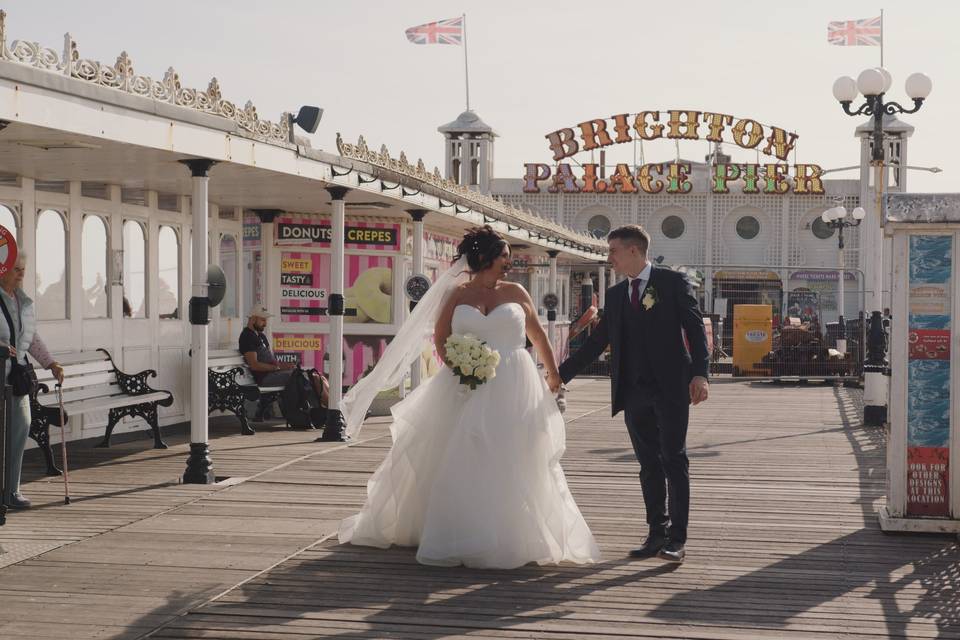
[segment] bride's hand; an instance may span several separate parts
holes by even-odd
[[[551,393],[557,393],[562,385],[562,381],[558,372],[548,372],[546,380]]]

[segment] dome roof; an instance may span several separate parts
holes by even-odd
[[[442,126],[437,128],[440,133],[475,133],[473,134],[487,133],[496,136],[496,132],[488,125],[472,110],[467,110],[460,114],[457,119]]]

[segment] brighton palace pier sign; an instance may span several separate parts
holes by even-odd
[[[729,184],[742,180],[742,192],[749,194],[797,194],[820,195],[824,194],[821,166],[813,164],[785,164],[796,143],[797,135],[775,126],[766,127],[758,121],[719,113],[682,110],[646,111],[635,114],[619,114],[606,119],[589,120],[573,127],[560,129],[546,135],[556,165],[555,170],[545,163],[526,163],[523,192],[540,193],[539,183],[549,180],[548,193],[660,193],[683,194],[692,191],[690,164],[682,162],[640,165],[634,173],[627,163],[617,164],[611,175],[606,176],[599,164],[583,163],[578,177],[570,165],[561,161],[578,153],[634,141],[663,139],[686,140],[729,141],[744,149],[757,149],[762,143],[761,152],[780,161],[763,164],[716,163],[711,166],[710,184],[713,193],[730,193]]]

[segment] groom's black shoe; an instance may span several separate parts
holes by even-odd
[[[668,541],[665,535],[649,534],[641,547],[634,549],[629,552],[629,556],[633,558],[648,558],[656,556]]]
[[[667,541],[665,545],[660,550],[658,555],[661,559],[678,563],[683,562],[685,555],[684,543],[673,541]]]

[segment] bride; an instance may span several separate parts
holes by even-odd
[[[422,342],[432,323],[437,352],[446,360],[444,344],[450,334],[472,334],[500,353],[494,377],[471,391],[446,367],[393,407],[392,449],[368,482],[368,497],[360,513],[341,522],[339,542],[384,548],[393,544],[418,547],[417,560],[426,565],[513,568],[532,562],[543,564],[597,562],[601,554],[569,490],[559,462],[565,447],[564,423],[552,395],[561,384],[553,351],[528,293],[522,286],[502,279],[510,267],[510,247],[489,225],[469,231],[458,246],[458,261],[434,284],[402,327],[373,371],[349,391],[341,402],[349,434],[356,434],[371,399],[380,389],[400,383],[411,362],[419,358]],[[527,335],[548,369],[546,384],[524,346]]]

